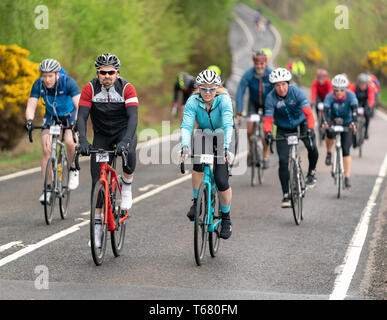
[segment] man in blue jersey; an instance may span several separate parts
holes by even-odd
[[[63,120],[67,118],[65,125],[75,124],[80,94],[77,84],[74,79],[66,75],[64,69],[60,66],[59,62],[53,59],[44,59],[39,66],[39,70],[42,76],[34,82],[28,102],[25,115],[27,120],[25,127],[27,131],[33,129],[33,122],[39,98],[42,97],[45,107],[45,114],[43,118],[43,126],[47,124],[54,124],[55,119]],[[52,135],[49,134],[49,129],[42,130],[42,151],[41,168],[44,181],[47,162],[50,156],[51,148]],[[76,144],[74,143],[71,130],[67,129],[65,132],[65,142],[69,160],[73,159]],[[69,189],[73,190],[77,188],[79,184],[79,174],[75,167],[70,166]],[[44,200],[44,192],[38,200],[43,204]],[[47,192],[47,202],[50,199],[51,193]]]
[[[324,109],[323,118],[324,116],[323,128],[327,129],[330,124],[334,124],[336,118],[341,118],[343,121],[343,126],[349,127],[352,130],[356,130],[355,124],[357,120],[357,115],[358,101],[355,93],[347,90],[348,84],[348,80],[346,76],[342,74],[337,74],[332,80],[333,92],[327,95],[324,100]],[[346,188],[351,187],[350,177],[351,167],[351,163],[350,148],[352,144],[352,134],[350,131],[340,132],[343,155],[344,174],[345,176],[344,183]],[[326,140],[327,153],[326,160],[326,165],[331,165],[331,152],[335,139],[335,133],[328,130]]]
[[[239,120],[243,110],[243,101],[246,88],[249,88],[248,115],[257,114],[260,108],[264,114],[265,105],[264,105],[267,94],[274,88],[274,85],[270,83],[269,78],[272,69],[267,66],[267,56],[262,49],[254,52],[252,59],[254,63],[254,66],[248,69],[243,75],[237,89],[236,98],[237,120]],[[269,162],[269,148],[264,140],[264,169],[268,168]],[[250,142],[250,138],[253,133],[253,127],[254,123],[248,120],[247,125],[247,131],[248,141]],[[250,167],[251,164],[251,155],[250,151],[251,143],[249,145],[249,153],[247,158],[247,162]]]

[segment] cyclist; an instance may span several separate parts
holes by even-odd
[[[269,80],[269,75],[273,70],[267,66],[267,56],[261,49],[253,53],[252,59],[254,63],[254,66],[248,69],[243,75],[240,81],[237,89],[236,98],[237,120],[241,117],[244,106],[243,105],[244,95],[247,87],[249,88],[248,115],[257,113],[260,108],[264,114],[265,108],[265,99],[269,92],[273,89],[273,85]],[[253,122],[247,121],[247,133],[249,144],[249,153],[247,157],[247,162],[248,166],[251,166],[251,156],[250,149],[251,147],[250,138],[253,133],[254,126]],[[269,168],[269,148],[264,140],[264,169]]]
[[[377,77],[373,74],[369,74],[370,80],[370,84],[374,86],[375,96],[375,108],[371,110],[373,110],[378,107],[378,102],[380,91],[380,82]]]
[[[318,153],[314,131],[315,121],[310,103],[301,89],[289,84],[292,77],[290,71],[284,68],[277,68],[271,72],[269,78],[271,83],[274,84],[274,89],[267,96],[265,102],[265,108],[264,129],[266,142],[269,146],[273,137],[272,131],[273,123],[277,126],[277,137],[289,133],[297,132],[297,128],[300,127],[300,134],[309,136],[303,140],[308,152],[309,167],[306,182],[307,186],[314,187],[316,183],[316,166],[318,158]],[[279,177],[281,184],[283,195],[281,206],[283,208],[291,207],[289,195],[289,172],[288,167],[289,147],[286,141],[278,141],[276,145],[279,158]]]
[[[211,65],[206,68],[209,70],[215,71],[220,77],[222,82],[223,89],[224,88],[226,87],[225,83],[225,79],[221,76],[221,69],[216,65]]]
[[[315,106],[316,114],[320,113],[319,112],[317,108],[317,104],[324,101],[326,95],[331,92],[333,91],[333,89],[331,81],[327,76],[327,71],[323,69],[318,69],[317,72],[317,76],[312,82],[310,92],[310,100],[311,104]]]
[[[172,114],[175,116],[179,107],[179,92],[182,92],[183,98],[182,96],[182,101],[180,105],[180,109],[181,113],[183,113],[184,107],[187,100],[195,89],[194,87],[195,81],[194,77],[185,72],[180,72],[177,77],[177,79],[174,86],[174,97],[172,110]]]
[[[369,127],[370,119],[372,115],[372,110],[375,104],[375,91],[374,86],[369,83],[370,79],[369,75],[365,74],[366,73],[362,73],[358,75],[357,84],[354,83],[349,86],[349,90],[355,93],[358,101],[359,106],[364,107],[365,125],[365,131],[364,138],[367,139],[369,138]]]
[[[334,118],[339,117],[343,119],[343,125],[348,127],[353,130],[357,130],[355,124],[357,120],[357,115],[358,101],[354,93],[347,90],[348,80],[346,76],[342,74],[338,74],[332,79],[333,93],[329,93],[324,100],[324,115],[323,128],[327,129],[330,123],[331,125]],[[343,159],[345,178],[344,184],[347,188],[351,186],[350,179],[351,163],[350,148],[352,144],[352,132],[341,132],[341,142],[343,153]],[[327,165],[331,165],[331,151],[334,143],[335,135],[334,133],[328,130],[326,140],[327,154],[325,163]]]
[[[32,130],[35,113],[38,103],[39,98],[42,97],[45,107],[45,113],[42,126],[54,124],[56,119],[62,121],[66,120],[65,125],[75,124],[80,94],[77,84],[74,79],[68,76],[57,60],[49,58],[40,62],[39,69],[41,73],[41,77],[35,81],[32,87],[30,97],[28,100],[25,114],[26,120],[25,127],[27,131]],[[41,166],[43,181],[45,178],[45,173],[48,159],[50,158],[52,137],[49,133],[49,129],[43,129],[41,138],[42,148]],[[72,130],[66,129],[64,141],[66,145],[68,158],[69,160],[73,159],[76,144],[73,142]],[[79,184],[79,174],[72,163],[70,167],[69,186],[69,190],[75,190]],[[44,205],[44,191],[38,200]],[[50,201],[51,192],[47,192],[47,196],[46,201]]]
[[[230,148],[233,126],[233,109],[231,99],[226,90],[221,85],[221,80],[218,74],[211,70],[207,69],[199,73],[196,79],[196,85],[199,87],[187,101],[184,112],[181,128],[181,133],[182,155],[183,159],[188,159],[191,142],[191,137],[194,126],[195,120],[197,121],[200,129],[208,129],[213,131],[221,129],[224,134],[224,149]],[[214,169],[215,175],[215,179],[218,189],[222,219],[220,237],[227,240],[232,235],[232,226],[230,216],[230,212],[232,192],[228,179],[229,175],[225,163],[218,163]],[[198,190],[204,174],[202,164],[194,164],[192,173],[193,203],[187,215],[190,220],[193,221],[197,203]],[[229,163],[232,163],[234,156],[230,151],[227,151],[227,158]]]
[[[108,53],[99,55],[94,63],[97,71],[97,77],[84,86],[81,94],[77,126],[79,131],[79,152],[83,155],[89,155],[90,145],[86,137],[87,121],[90,113],[94,134],[92,148],[112,149],[115,144],[117,155],[122,155],[122,148],[127,152],[128,168],[123,166],[123,182],[121,204],[121,209],[128,210],[132,207],[132,185],[134,172],[136,165],[137,126],[138,116],[138,99],[134,86],[119,76],[120,66],[120,61],[116,55]],[[92,193],[94,187],[100,176],[100,164],[96,162],[95,154],[92,154],[90,167],[92,180]]]
[[[295,77],[296,82],[299,87],[302,85],[302,77],[305,75],[306,71],[304,63],[300,60],[296,61],[292,64],[292,69],[291,71],[292,73]]]

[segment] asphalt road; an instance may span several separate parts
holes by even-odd
[[[189,174],[184,178],[175,164],[142,164],[145,149],[140,150],[133,188],[135,203],[132,207],[122,256],[115,259],[109,246],[103,265],[98,268],[94,265],[88,245],[89,235],[88,213],[90,200],[90,174],[87,160],[81,163],[80,187],[71,194],[70,215],[65,221],[61,220],[57,209],[52,225],[48,226],[44,223],[43,209],[38,200],[42,186],[40,173],[29,174],[0,182],[0,299],[238,299],[329,299],[337,286],[338,275],[345,274],[349,246],[368,202],[387,152],[387,145],[384,140],[386,117],[379,114],[372,120],[369,139],[365,145],[362,159],[353,151],[352,188],[344,191],[342,198],[337,199],[329,168],[324,165],[325,148],[321,147],[317,171],[317,187],[308,191],[305,201],[305,219],[299,227],[295,225],[290,209],[280,209],[281,194],[276,155],[271,156],[271,166],[265,173],[263,186],[251,187],[249,171],[245,171],[246,157],[242,155],[230,181],[233,191],[232,209],[233,235],[229,240],[222,240],[218,256],[212,259],[208,253],[202,266],[196,267],[193,251],[193,226],[185,216],[191,204],[192,192]],[[343,297],[347,299],[369,299],[369,264],[376,218],[381,206],[381,195],[385,192],[386,182],[381,179],[380,190],[372,205],[367,235],[347,291]],[[234,60],[234,70],[243,70],[251,65],[250,52],[244,27],[235,22],[229,36],[239,42],[232,49],[238,60]],[[236,6],[237,14],[252,33],[252,12],[243,6]],[[177,141],[153,145],[154,151],[161,150],[166,158],[170,158],[171,150]],[[268,31],[262,38],[270,48],[274,44],[274,36]],[[303,151],[303,165],[308,164]],[[232,80],[227,84],[231,92]],[[254,42],[260,40],[253,36]]]

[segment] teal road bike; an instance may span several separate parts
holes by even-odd
[[[210,254],[213,259],[217,254],[219,249],[220,243],[221,217],[220,207],[218,195],[218,189],[215,181],[213,169],[220,160],[224,164],[224,155],[226,150],[221,148],[217,148],[217,135],[203,134],[203,142],[213,138],[213,149],[210,153],[205,147],[205,143],[202,144],[203,148],[201,154],[193,154],[194,163],[201,163],[204,167],[204,176],[198,191],[197,208],[194,219],[194,252],[196,264],[199,266],[201,265],[205,256],[207,242],[208,242]],[[184,160],[180,164],[181,173],[185,174]],[[227,159],[226,161],[227,172],[229,172]],[[218,153],[217,149],[222,150]],[[219,145],[223,146],[223,142]]]

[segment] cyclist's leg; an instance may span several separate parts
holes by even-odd
[[[74,168],[74,164],[72,162],[75,152],[76,143],[74,143],[72,131],[70,129],[66,129],[68,130],[65,130],[65,134],[64,141],[66,145],[67,151],[68,161],[69,159],[70,163],[71,168]],[[71,114],[67,121],[67,124],[69,124],[75,121],[76,113],[76,109],[74,109],[71,113]]]
[[[342,132],[341,135],[341,141],[343,156],[343,161],[344,167],[345,177],[348,178],[350,177],[351,167],[351,163],[350,148],[352,144],[352,133],[350,132]]]
[[[310,139],[308,138],[304,138],[303,141],[304,144],[307,149],[308,153],[308,161],[309,163],[308,174],[313,174],[315,171],[319,155],[318,150],[316,143],[316,137],[315,135],[312,139],[312,144],[310,143]],[[306,121],[300,126],[301,128],[300,133],[301,135],[305,135],[308,129],[307,123]]]
[[[51,152],[52,135],[49,134],[49,130],[47,129],[43,129],[45,130],[42,130],[41,140],[42,148],[42,152],[41,167],[43,180],[44,182],[46,169],[48,159],[50,158]],[[50,115],[46,114],[45,114],[43,118],[43,121],[42,126],[53,123],[52,117]]]
[[[278,172],[282,190],[283,194],[288,194],[289,190],[289,170],[288,166],[289,158],[289,147],[286,140],[276,141],[276,147],[279,159],[279,167]],[[283,134],[288,132],[286,132],[279,128],[277,128],[277,136],[281,136]]]
[[[193,203],[188,212],[187,215],[190,221],[193,221],[195,215],[197,204],[198,193],[201,182],[203,181],[204,171],[203,165],[199,164],[194,164],[193,167],[192,176],[192,180],[193,200],[192,198]]]
[[[265,139],[263,138],[265,137],[262,137],[263,145],[264,157],[264,161],[268,161],[270,153],[270,151]],[[259,106],[259,109],[262,109],[262,113],[264,116],[265,112],[265,109],[264,104],[263,106]]]
[[[218,192],[221,212],[222,220],[221,224],[222,228],[221,227],[220,237],[224,239],[228,239],[232,233],[232,225],[230,217],[230,213],[232,194],[232,190],[230,186],[228,181],[229,175],[225,164],[217,164],[215,168],[215,172],[214,176],[216,184],[218,188]]]

